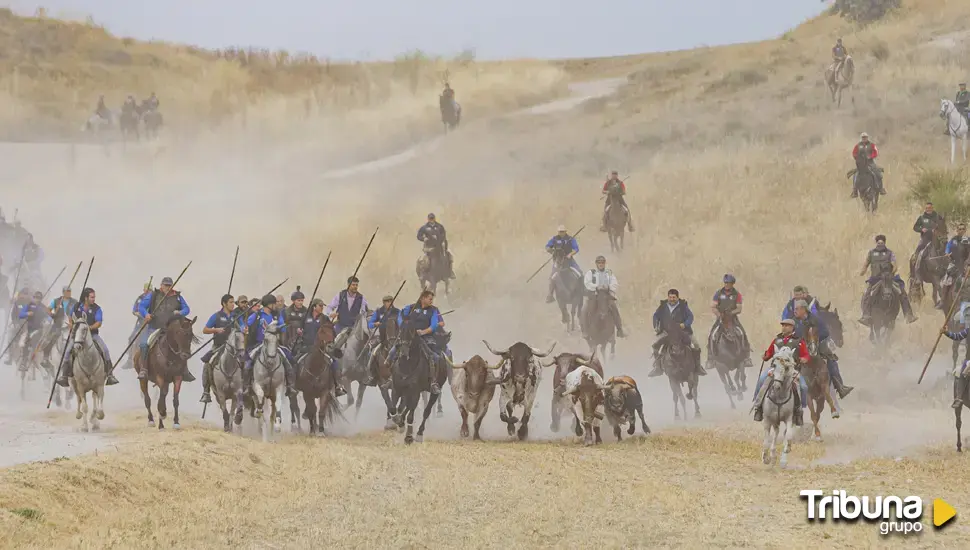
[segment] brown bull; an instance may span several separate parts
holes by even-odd
[[[565,391],[572,403],[572,409],[577,422],[582,428],[576,435],[584,435],[584,445],[602,444],[600,425],[604,415],[604,393],[606,389],[602,377],[590,367],[581,366],[567,375],[565,381]]]
[[[522,440],[528,437],[528,424],[533,406],[542,366],[536,358],[544,358],[552,352],[556,344],[554,341],[547,352],[543,352],[520,341],[501,351],[495,351],[487,341],[483,341],[489,351],[503,359],[499,364],[505,366],[501,372],[501,391],[499,400],[500,412],[500,419],[507,424],[508,434]],[[521,421],[513,415],[515,407],[521,407],[523,411]]]
[[[649,434],[651,430],[645,421],[642,409],[642,397],[633,378],[628,376],[616,376],[609,379],[605,385],[604,395],[605,399],[605,414],[607,420],[613,428],[617,441],[621,441],[621,425],[630,423],[627,433],[632,436],[635,432],[636,426],[636,416],[639,415],[644,433]]]
[[[481,440],[480,433],[481,424],[487,412],[489,405],[495,394],[495,386],[502,381],[489,375],[489,371],[499,368],[500,364],[491,367],[480,355],[476,355],[464,363],[455,365],[450,385],[452,394],[458,406],[462,419],[460,431],[460,436],[464,438],[469,437],[468,414],[474,415],[474,440]]]
[[[561,353],[555,357],[549,367],[555,364],[556,368],[553,379],[553,394],[551,402],[552,419],[550,429],[554,432],[558,432],[560,428],[561,417],[568,411],[572,409],[572,402],[569,397],[564,395],[566,375],[582,366],[590,367],[602,378],[604,377],[602,364],[594,353],[592,356],[573,353]],[[577,421],[574,429],[577,436],[582,435],[582,428]]]

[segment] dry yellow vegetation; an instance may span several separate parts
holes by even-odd
[[[444,442],[458,431],[450,396],[445,395],[448,419],[432,420],[434,440],[405,449],[398,437],[380,434],[322,440],[296,438],[268,445],[193,427],[182,433],[142,433],[139,415],[123,413],[118,452],[7,469],[0,480],[0,532],[10,547],[304,547],[312,542],[341,547],[831,547],[966,547],[970,536],[961,524],[913,538],[880,538],[872,524],[806,524],[798,489],[814,488],[943,499],[966,510],[967,459],[954,453],[952,419],[944,387],[932,385],[946,360],[932,364],[930,379],[917,388],[915,378],[943,317],[925,303],[915,326],[899,325],[888,353],[874,353],[855,319],[864,282],[858,271],[876,233],[885,233],[903,265],[917,241],[910,228],[919,208],[906,194],[919,169],[944,166],[950,151],[937,115],[940,97],[949,97],[970,71],[966,31],[970,10],[966,2],[932,0],[910,5],[888,19],[860,30],[831,15],[817,18],[772,41],[608,60],[581,60],[543,65],[568,80],[630,75],[617,94],[560,114],[478,119],[393,171],[324,182],[317,176],[329,166],[309,163],[296,181],[300,205],[321,205],[312,216],[269,207],[260,223],[279,228],[274,242],[263,227],[241,227],[241,235],[205,234],[206,244],[224,252],[209,271],[201,258],[184,288],[199,299],[220,293],[232,245],[245,238],[243,254],[267,258],[241,275],[245,290],[275,285],[281,272],[305,282],[316,276],[316,259],[279,253],[278,241],[297,243],[317,259],[334,249],[330,289],[351,272],[374,226],[382,227],[364,270],[364,291],[374,297],[414,277],[415,229],[432,210],[445,225],[458,263],[454,293],[438,303],[458,310],[448,321],[458,359],[480,352],[483,337],[499,348],[520,339],[537,345],[556,337],[564,350],[584,350],[584,343],[563,334],[554,307],[543,304],[544,276],[526,286],[525,279],[546,257],[541,248],[559,223],[587,227],[580,239],[582,265],[604,252],[619,279],[621,309],[633,337],[619,342],[617,361],[606,365],[607,374],[633,373],[644,389],[653,436],[586,449],[570,438],[547,442],[548,398],[532,416],[536,443],[507,444],[491,410],[482,444]],[[652,312],[669,287],[677,287],[693,307],[701,341],[712,320],[705,305],[726,271],[734,273],[746,301],[743,319],[757,354],[777,330],[778,316],[794,284],[807,284],[816,296],[839,307],[848,328],[845,349],[840,351],[846,382],[858,386],[839,421],[823,416],[824,443],[795,442],[790,472],[767,469],[759,463],[761,429],[740,410],[731,412],[713,374],[702,381],[700,404],[707,420],[673,428],[666,380],[646,379]],[[130,165],[113,174],[91,170],[89,187],[64,190],[66,200],[109,195],[119,205],[104,218],[151,224],[167,219],[152,211],[117,213],[145,198],[143,189],[162,181],[176,197],[204,184],[227,213],[265,197],[265,188],[238,176],[207,179],[222,166],[187,154],[165,164],[164,155],[151,176]],[[606,238],[595,230],[600,217],[599,186],[610,167],[630,175],[628,200],[638,227],[622,253],[609,254]],[[879,144],[889,194],[871,218],[849,196],[850,150],[863,130]],[[833,106],[821,77],[835,36],[843,36],[857,64],[857,80],[839,110]],[[198,243],[199,235],[117,235],[117,247],[137,243],[173,265]],[[408,116],[396,106],[365,108],[353,118],[371,133],[387,116]],[[180,211],[181,222],[204,224],[212,212],[209,203]],[[149,256],[141,249],[108,259],[140,266]],[[125,266],[114,283],[131,286],[141,272]],[[56,183],[38,178],[34,192],[59,192]],[[225,165],[250,167],[251,160],[232,157]],[[486,101],[500,84],[481,91]]]

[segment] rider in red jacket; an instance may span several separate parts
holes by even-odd
[[[853,160],[858,159],[861,154],[865,158],[869,159],[872,172],[875,177],[880,194],[885,195],[886,193],[883,183],[882,170],[875,164],[875,160],[878,156],[878,151],[875,143],[871,142],[867,133],[863,132],[860,137],[860,142],[853,147],[852,154]],[[853,177],[853,190],[850,198],[858,198],[859,190],[857,186],[858,174]]]

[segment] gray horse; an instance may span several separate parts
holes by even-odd
[[[242,371],[245,365],[245,336],[233,323],[227,341],[219,352],[212,369],[212,382],[211,386],[223,415],[224,425],[224,430],[227,434],[233,432],[230,420],[231,416],[240,434],[243,411],[243,390]],[[232,415],[226,405],[227,401],[231,401],[232,409]]]
[[[253,361],[253,411],[259,424],[259,429],[264,442],[269,442],[271,424],[276,432],[280,431],[280,425],[276,423],[281,403],[285,379],[285,373],[283,363],[284,359],[279,346],[279,328],[275,320],[268,324],[263,321],[264,340],[257,348],[252,351]],[[269,415],[263,413],[266,399],[271,401],[271,411]]]
[[[368,379],[368,364],[370,357],[365,347],[371,336],[367,327],[367,320],[368,314],[361,312],[352,328],[348,331],[343,331],[334,342],[334,349],[340,349],[343,353],[338,362],[338,371],[341,377],[343,385],[347,392],[347,408],[356,404],[356,411],[358,415],[362,404],[362,399],[367,386],[365,383]],[[355,401],[351,385],[352,382],[357,382],[357,397]]]
[[[715,368],[728,396],[732,409],[736,408],[734,398],[743,399],[743,392],[747,390],[746,381],[745,360],[748,356],[743,353],[743,336],[734,319],[725,314],[718,330],[711,333],[708,345],[708,366]],[[731,375],[734,370],[733,381]]]
[[[73,368],[73,376],[69,380],[77,398],[77,409],[76,418],[82,420],[81,429],[82,433],[89,431],[87,394],[91,392],[93,404],[90,416],[90,428],[97,432],[100,428],[99,421],[104,419],[103,401],[106,376],[105,367],[105,357],[94,341],[89,326],[84,318],[75,318],[72,356]]]
[[[795,403],[793,382],[798,375],[792,349],[784,348],[777,351],[773,359],[774,367],[769,378],[765,382],[767,386],[763,408],[764,412],[763,425],[765,434],[763,443],[762,458],[763,463],[769,465],[774,464],[776,457],[776,447],[780,436],[783,442],[783,449],[778,463],[782,468],[787,465],[788,457],[791,447],[791,439],[794,432],[792,424]]]

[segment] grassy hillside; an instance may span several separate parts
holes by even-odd
[[[64,21],[43,16],[22,17],[0,8],[0,120],[9,128],[16,125],[72,131],[93,109],[99,95],[104,94],[110,108],[117,109],[128,93],[142,99],[154,90],[161,99],[164,114],[178,126],[194,128],[216,124],[238,116],[267,117],[291,123],[315,115],[378,107],[419,97],[424,109],[409,109],[424,118],[437,111],[435,99],[444,79],[449,79],[470,112],[517,107],[561,91],[558,70],[543,61],[521,61],[477,63],[471,55],[453,59],[431,58],[419,52],[406,53],[392,63],[336,63],[326,59],[280,51],[227,49],[216,51],[159,42],[145,42],[114,36],[92,21],[82,22]]]

